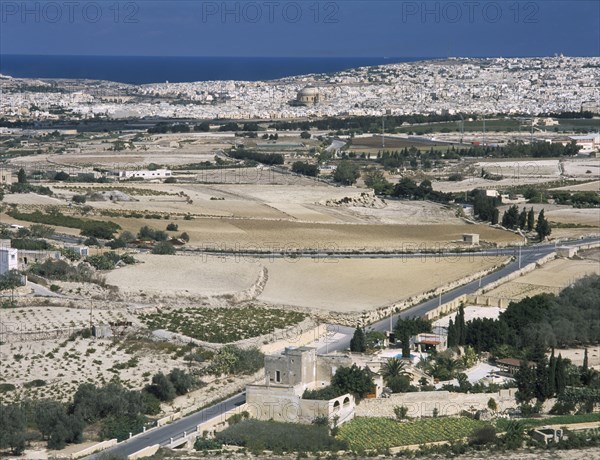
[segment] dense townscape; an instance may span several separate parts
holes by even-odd
[[[455,59],[412,62],[354,69],[331,74],[318,74],[271,81],[250,82],[236,81],[150,84],[137,86],[106,82],[66,81],[27,81],[4,77],[1,81],[0,117],[11,119],[55,119],[65,116],[87,119],[96,117],[125,118],[162,117],[166,118],[237,119],[266,119],[341,116],[464,113],[493,114],[497,113],[538,115],[545,113],[576,112],[597,109],[600,98],[598,79],[600,59],[557,56],[550,58]],[[308,103],[297,103],[299,93],[308,86],[319,96]]]

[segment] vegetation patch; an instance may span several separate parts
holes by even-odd
[[[307,317],[303,313],[255,307],[248,307],[244,308],[189,308],[164,312],[141,315],[142,321],[151,329],[164,329],[182,334],[196,339],[214,343],[230,343],[271,333],[278,329],[282,329],[299,323]]]
[[[82,235],[110,239],[114,233],[120,229],[119,225],[113,222],[105,222],[83,219],[76,217],[63,214],[57,211],[51,213],[45,214],[38,210],[31,213],[20,212],[16,209],[7,212],[7,214],[15,219],[29,222],[80,229]]]
[[[362,450],[381,449],[399,446],[412,445],[449,440],[458,440],[469,436],[474,430],[484,427],[487,423],[467,418],[460,418],[448,417],[424,419],[410,422],[401,422],[386,418],[372,418],[358,417],[340,427],[338,439],[346,441],[352,449],[360,451]]]
[[[337,451],[346,449],[348,445],[346,441],[337,439],[330,435],[328,427],[319,425],[306,425],[269,421],[245,420],[232,426],[221,432],[216,434],[216,440],[223,444],[243,446],[253,451],[271,450],[277,453],[287,452],[328,451]]]

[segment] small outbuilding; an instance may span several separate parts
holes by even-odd
[[[462,238],[463,243],[468,244],[472,246],[479,245],[480,241],[480,237],[479,234],[464,234],[463,233]]]

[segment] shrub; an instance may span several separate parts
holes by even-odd
[[[100,243],[96,237],[88,237],[84,242],[85,245],[88,246],[100,246]]]
[[[48,383],[44,380],[40,379],[36,379],[36,380],[31,381],[24,384],[25,389],[26,388],[41,387],[46,385]]]
[[[4,393],[15,390],[16,388],[14,384],[6,383],[0,383],[0,393]]]
[[[176,181],[178,180],[174,177],[169,177],[164,180],[164,183],[171,184],[178,182]]]
[[[474,445],[484,445],[494,443],[496,442],[496,431],[495,427],[491,426],[484,426],[473,431],[473,432],[469,438],[469,444]]]
[[[173,384],[166,375],[161,372],[154,375],[152,379],[152,383],[150,385],[146,386],[145,391],[153,395],[161,401],[171,401],[177,396],[176,390]]]
[[[393,410],[395,415],[398,420],[402,420],[407,418],[408,410],[409,409],[405,406],[395,406]]]
[[[178,229],[178,225],[173,223],[171,223],[167,225],[166,230],[169,231],[177,231]]]
[[[143,226],[138,233],[138,238],[142,240],[165,241],[168,239],[168,235],[164,231],[156,230],[148,226]]]
[[[174,247],[171,243],[164,241],[162,241],[158,243],[152,248],[152,254],[167,255],[173,255],[177,252],[176,251]]]
[[[214,450],[221,449],[222,443],[216,440],[203,437],[198,437],[194,444],[194,449],[198,451],[207,450]]]
[[[72,199],[73,202],[77,204],[85,204],[87,199],[85,195],[74,195]]]
[[[185,395],[194,387],[196,383],[194,377],[180,369],[173,369],[168,375],[168,377],[176,391],[177,395]]]
[[[50,290],[55,293],[60,291],[61,287],[55,284],[51,284],[50,286]]]

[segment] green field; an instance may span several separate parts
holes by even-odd
[[[470,436],[475,429],[488,425],[484,422],[478,421],[467,418],[446,417],[422,419],[417,421],[401,422],[386,418],[375,418],[359,417],[341,426],[338,436],[339,439],[347,441],[352,449],[359,450],[367,450],[420,444],[440,441],[461,439]]]
[[[277,329],[284,329],[299,323],[305,319],[305,314],[296,312],[255,307],[247,307],[243,308],[189,308],[142,315],[139,317],[151,330],[162,329],[183,334],[189,337],[208,342],[217,343],[230,343],[272,333]]]

